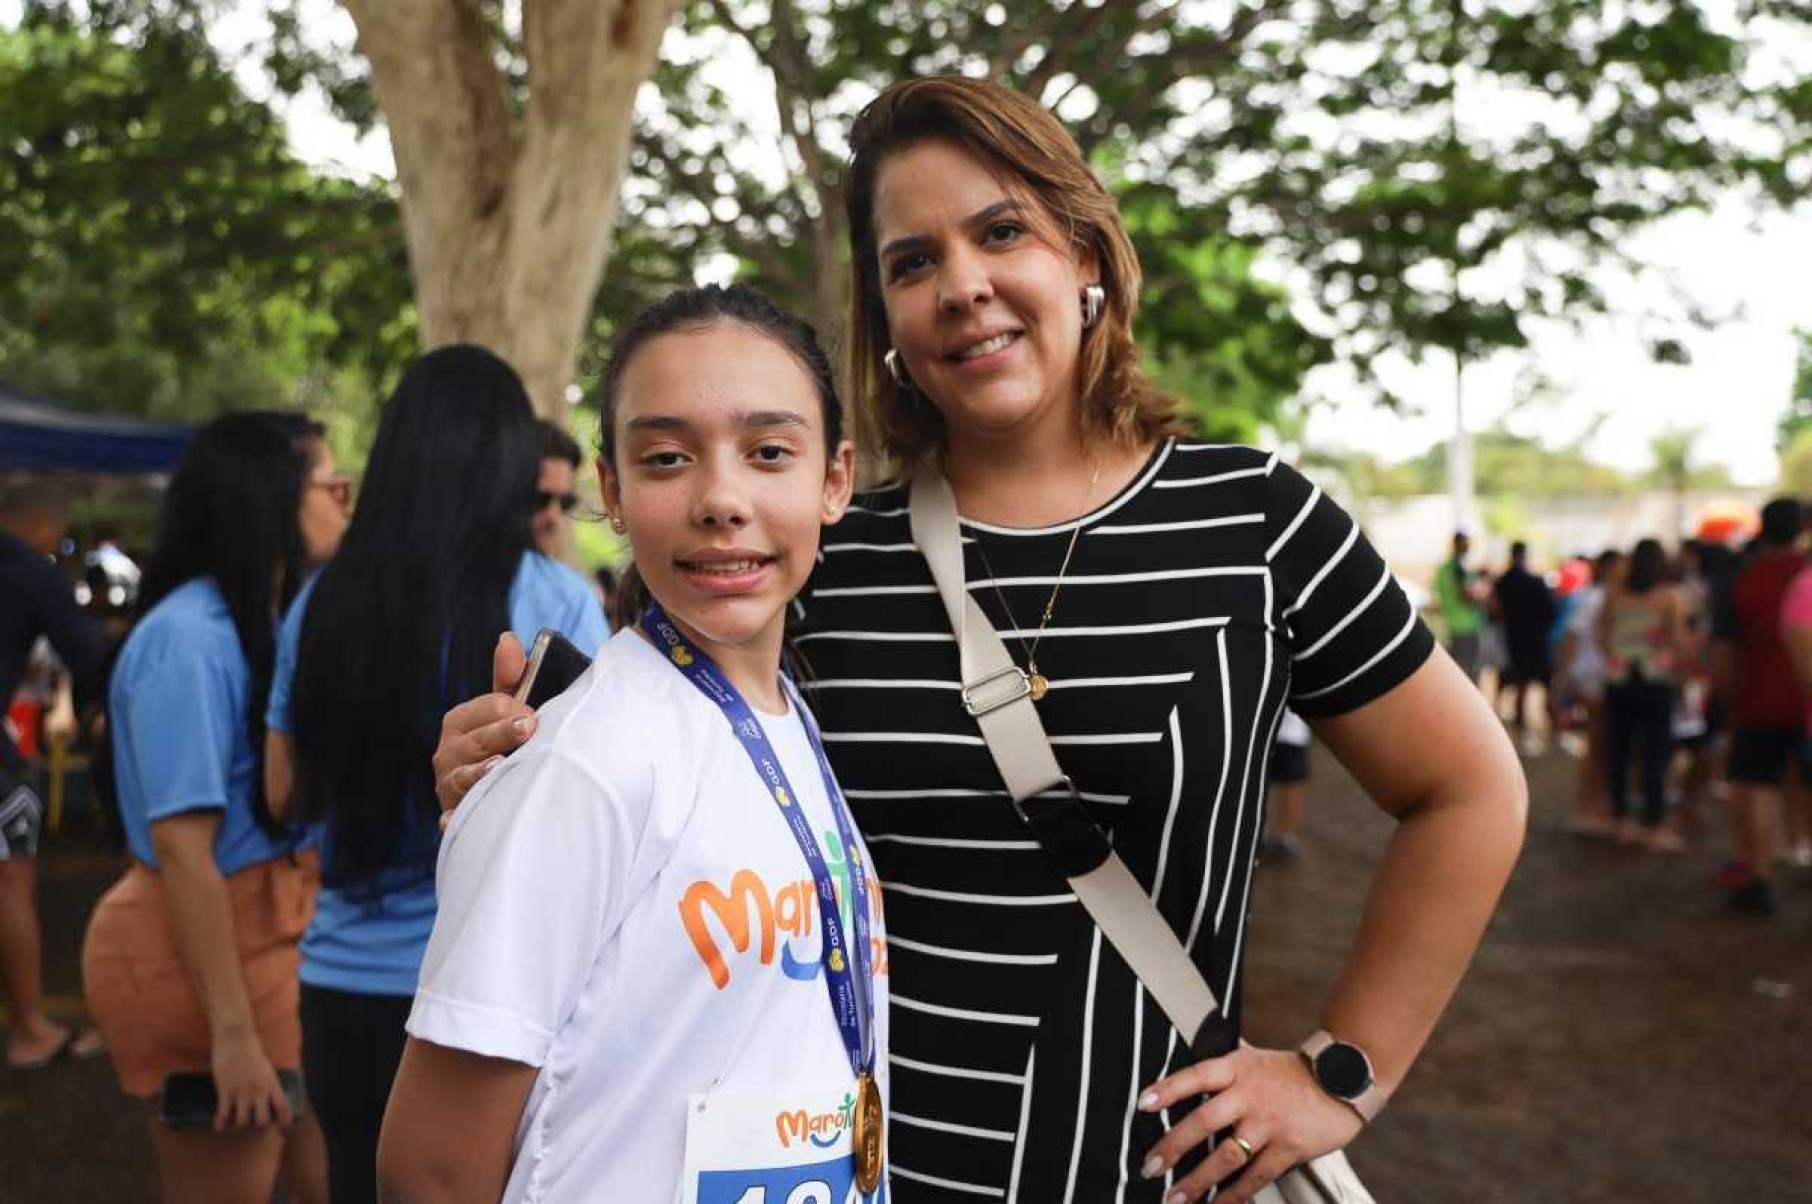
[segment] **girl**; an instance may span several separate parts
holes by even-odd
[[[530,550],[541,434],[521,382],[507,364],[483,349],[460,345],[431,352],[409,367],[385,408],[365,473],[361,502],[338,556],[301,595],[284,623],[268,713],[267,784],[271,802],[321,826],[324,889],[301,950],[301,1002],[308,1089],[327,1139],[334,1204],[374,1199],[377,1132],[404,1040],[403,1029],[434,914],[436,827],[428,758],[441,710],[485,688],[497,629],[507,626],[524,635],[554,627],[590,651],[608,634],[596,596],[580,575]]]
[[[603,389],[601,476],[613,526],[632,543],[640,580],[625,587],[628,622],[577,685],[543,710],[538,738],[503,767],[447,830],[440,867],[441,906],[409,1025],[411,1037],[386,1118],[379,1168],[386,1191],[398,1201],[518,1200],[846,1201],[879,1188],[879,1085],[887,996],[877,896],[860,843],[818,745],[814,725],[780,671],[785,610],[816,561],[820,527],[839,518],[851,492],[853,449],[843,438],[830,367],[810,328],[745,287],[679,291],[641,315],[619,334]]]
[[[331,556],[346,525],[347,490],[315,425],[292,416],[245,412],[217,419],[198,434],[168,486],[156,546],[144,579],[145,613],[127,637],[111,675],[107,704],[115,795],[134,864],[96,906],[83,951],[84,988],[125,1091],[145,1099],[166,1200],[269,1201],[282,1165],[287,1188],[299,1201],[325,1200],[320,1132],[292,1103],[277,1074],[300,1069],[296,943],[309,920],[318,872],[314,854],[277,821],[264,794],[260,772],[265,702],[273,670],[276,620],[305,573]],[[167,1075],[211,1071],[219,1105],[210,1128],[174,1129],[158,1119],[158,1098]]]
[[[1237,1024],[1249,894],[1272,733],[1287,703],[1397,823],[1354,948],[1309,1050],[1248,1048],[1196,1062],[1016,816],[964,698],[954,634],[910,526],[904,484],[866,495],[832,534],[799,608],[827,745],[887,890],[894,1085],[889,1165],[900,1200],[1194,1202],[1219,1185],[1222,1204],[1242,1204],[1291,1165],[1347,1144],[1409,1070],[1474,952],[1520,846],[1527,789],[1501,727],[1466,676],[1436,650],[1383,563],[1346,513],[1275,455],[1180,435],[1173,402],[1142,373],[1132,332],[1141,272],[1116,207],[1061,124],[1032,99],[986,81],[935,77],[886,88],[854,125],[844,191],[852,240],[851,373],[871,454],[900,473],[935,465],[952,487],[962,521],[968,590],[1015,654],[1062,767]],[[511,708],[495,699],[448,718],[439,764],[446,803],[492,753],[512,746]]]

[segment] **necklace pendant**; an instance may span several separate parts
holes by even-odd
[[[1028,676],[1029,690],[1029,696],[1034,703],[1040,701],[1047,693],[1049,686],[1048,679],[1040,673],[1034,672]]]

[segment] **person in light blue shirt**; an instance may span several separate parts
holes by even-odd
[[[313,922],[302,942],[301,1001],[306,1083],[326,1136],[334,1204],[375,1200],[376,1143],[435,911],[434,870],[439,830],[430,759],[445,708],[489,690],[496,632],[507,627],[525,641],[551,626],[590,653],[609,635],[597,596],[583,576],[531,549],[541,434],[520,380],[508,365],[481,347],[457,346],[432,352],[413,363],[384,408],[351,527],[338,555],[301,594],[283,624],[267,714],[266,784],[272,803],[303,819],[320,840],[323,884]]]
[[[346,525],[345,496],[318,427],[295,415],[240,413],[217,419],[197,435],[170,484],[143,589],[148,609],[124,641],[107,688],[108,746],[95,770],[118,812],[133,862],[95,908],[83,948],[83,987],[125,1091],[144,1099],[166,1199],[269,1200],[281,1174],[289,1198],[311,1204],[327,1198],[320,1132],[279,1076],[300,1071],[298,940],[309,916],[319,875],[305,834],[285,825],[269,807],[262,784],[263,718],[273,668],[277,617],[305,574],[331,556]],[[164,1121],[159,1098],[170,1075],[209,1074],[218,1100],[212,1125],[179,1128]]]

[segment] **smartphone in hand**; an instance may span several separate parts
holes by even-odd
[[[562,693],[576,681],[591,664],[590,658],[554,629],[544,628],[537,634],[531,649],[526,669],[516,688],[514,698],[535,709]]]

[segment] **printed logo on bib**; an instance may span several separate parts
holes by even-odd
[[[804,1107],[778,1113],[775,1118],[776,1132],[783,1150],[803,1142],[807,1142],[819,1148],[833,1148],[854,1125],[855,1098],[853,1094],[846,1094],[835,1111],[813,1113]]]
[[[822,942],[813,938],[818,925],[813,882],[809,877],[788,881],[773,891],[757,871],[742,868],[733,874],[726,888],[708,879],[692,882],[682,894],[678,907],[683,928],[717,989],[727,989],[732,979],[731,961],[721,940],[727,941],[729,955],[742,955],[756,949],[760,966],[772,966],[778,946],[782,972],[793,981],[814,982],[822,972]],[[827,864],[846,931],[852,930],[850,863],[833,829],[823,832]],[[870,959],[876,976],[888,973],[884,941],[877,937],[870,939]],[[880,891],[868,892],[870,925],[879,929]]]
[[[856,1184],[852,1140],[856,1097],[844,1086],[811,1090],[791,1089],[784,1095],[755,1092],[716,1093],[692,1097],[688,1111],[684,1204],[860,1204],[887,1199],[885,1188],[865,1197]]]

